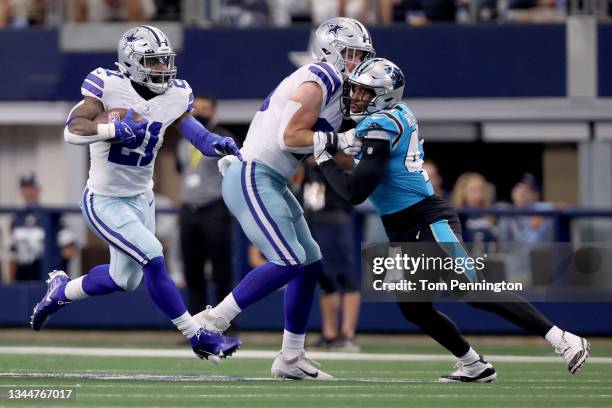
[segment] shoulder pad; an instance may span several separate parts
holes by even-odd
[[[402,133],[403,129],[400,120],[396,118],[390,113],[386,111],[383,111],[370,115],[360,122],[356,128],[356,134],[358,137],[370,139],[378,139],[389,140]]]
[[[105,82],[110,75],[113,75],[108,73],[117,73],[117,75],[122,75],[116,71],[106,70],[99,67],[89,73],[83,81],[81,88],[81,92],[83,96],[90,96],[102,100],[105,86]]]
[[[328,103],[333,94],[342,90],[342,75],[332,66],[325,62],[317,62],[315,63],[309,64],[305,67],[308,73],[308,80],[317,82],[321,87],[326,96],[325,103]]]
[[[172,85],[177,91],[184,96],[185,100],[186,111],[189,112],[193,111],[194,107],[194,97],[193,92],[190,86],[186,80],[178,79],[172,79]]]

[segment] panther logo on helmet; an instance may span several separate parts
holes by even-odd
[[[341,102],[342,110],[345,116],[350,118],[355,121],[359,122],[368,115],[388,108],[401,101],[405,84],[404,76],[399,67],[387,59],[381,58],[374,58],[363,62],[357,66],[347,81],[348,86],[344,90]],[[352,98],[356,86],[369,90],[372,97],[368,100],[366,99],[360,100]],[[355,112],[351,110],[351,102],[363,104],[367,102],[364,109],[360,112]]]

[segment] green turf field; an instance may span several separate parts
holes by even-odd
[[[270,358],[256,358],[255,345],[272,351],[275,339],[255,339],[246,342],[243,352],[217,366],[187,355],[163,357],[164,352],[182,352],[186,349],[176,344],[177,337],[145,336],[141,339],[119,334],[112,338],[84,338],[77,336],[39,338],[0,336],[0,406],[131,407],[328,407],[612,407],[612,345],[605,341],[593,347],[593,362],[586,364],[582,372],[574,376],[568,373],[561,360],[531,362],[493,361],[500,379],[494,384],[441,384],[436,382],[436,377],[452,369],[452,361],[421,361],[363,361],[358,353],[349,361],[321,360],[324,369],[338,378],[335,382],[279,381],[269,379]],[[62,355],[8,353],[7,346],[61,346],[73,350],[103,346],[119,352],[131,347],[139,350],[156,348],[160,354],[148,357],[76,356],[64,350]],[[406,338],[404,348],[400,337],[364,338],[364,352],[445,354],[426,338]],[[545,344],[507,339],[489,339],[479,348],[490,355],[511,356],[554,356]],[[75,390],[76,400],[56,401],[14,401],[7,398],[8,390],[27,387],[63,387]]]

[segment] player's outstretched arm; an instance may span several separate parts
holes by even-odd
[[[208,130],[187,111],[173,123],[178,129],[182,136],[187,140],[204,155],[210,157],[214,157],[226,155],[233,155],[242,160],[240,152],[234,140],[230,137],[224,137],[211,132]]]
[[[388,141],[365,139],[362,146],[363,157],[352,172],[345,171],[338,167],[337,163],[333,160],[329,150],[326,150],[324,141],[318,141],[315,145],[315,157],[320,169],[324,176],[335,191],[346,200],[351,202],[354,205],[360,204],[367,199],[380,183],[386,171],[388,162],[390,155]]]

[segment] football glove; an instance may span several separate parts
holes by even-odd
[[[325,132],[319,131],[314,133],[313,142],[314,142],[313,151],[315,159],[319,165],[320,164],[327,160],[331,159],[336,152],[341,151],[346,154],[353,156],[359,153],[362,143],[355,135],[354,129],[348,130],[350,131],[340,133],[332,132]]]
[[[205,156],[214,157],[229,155],[237,156],[242,161],[242,157],[239,149],[234,140],[230,137],[226,137],[220,136],[214,133],[209,133],[201,146],[201,151]]]
[[[133,117],[135,112],[131,107],[125,116],[122,120],[114,122],[115,129],[114,138],[123,143],[127,148],[134,148],[140,145],[145,135],[148,123],[146,119],[142,119],[141,121],[135,121]]]

